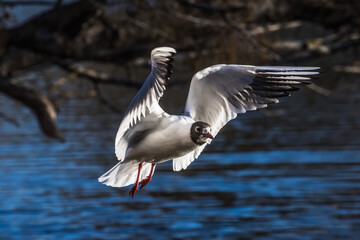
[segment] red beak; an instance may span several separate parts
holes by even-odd
[[[203,135],[206,137],[212,139],[214,139],[214,137],[209,133]]]

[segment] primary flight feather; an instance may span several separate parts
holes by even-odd
[[[151,72],[141,88],[126,110],[115,139],[115,153],[120,162],[99,178],[100,182],[113,187],[123,187],[135,183],[128,195],[133,197],[138,188],[143,188],[152,178],[157,163],[173,160],[173,170],[178,171],[185,169],[196,159],[227,122],[235,118],[237,114],[266,107],[268,104],[277,103],[279,97],[289,96],[290,92],[299,90],[300,85],[309,84],[313,77],[318,74],[319,67],[277,67],[241,65],[233,65],[219,64],[204,69],[196,73],[192,79],[183,115],[170,115],[161,108],[158,103],[165,90],[173,68],[173,57],[176,53],[175,49],[168,47],[160,47],[151,51]]]

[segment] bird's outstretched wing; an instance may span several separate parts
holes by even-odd
[[[162,96],[166,88],[166,83],[170,80],[170,76],[172,72],[172,67],[173,57],[176,53],[175,49],[168,47],[160,47],[152,50],[151,55],[151,61],[152,69],[150,74],[139,91],[130,104],[125,113],[117,133],[115,141],[115,150],[118,160],[122,161],[124,159],[127,146],[126,131],[144,119],[149,118],[153,118],[164,113],[158,102]]]
[[[269,104],[278,102],[279,97],[289,96],[290,92],[300,90],[299,86],[310,82],[318,72],[319,67],[272,67],[262,66],[262,67],[242,65],[216,65],[207,68],[195,74],[192,80],[185,108],[185,114],[191,117],[196,121],[203,121],[211,125],[212,129],[212,135],[216,136],[220,129],[229,121],[235,118],[238,113],[243,113],[265,107]],[[173,169],[177,171],[184,169],[196,158],[199,156],[204,147],[202,147],[178,159],[174,159],[173,165]]]

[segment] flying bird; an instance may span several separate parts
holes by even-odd
[[[299,90],[300,85],[308,84],[318,74],[319,67],[287,67],[236,65],[221,64],[208,67],[196,73],[192,79],[183,115],[171,115],[165,112],[159,105],[159,100],[163,95],[173,69],[173,57],[176,53],[175,49],[168,47],[161,47],[151,50],[151,72],[141,88],[130,104],[125,113],[117,133],[115,141],[115,152],[119,162],[112,168],[98,179],[101,183],[114,187],[122,187],[134,184],[129,194],[132,198],[137,190],[142,188],[151,181],[156,165],[169,160],[173,160],[173,170],[178,171],[185,169],[197,158],[208,144],[213,140],[220,130],[229,121],[236,118],[237,114],[265,107],[269,104],[278,103],[278,97],[290,96],[290,92]]]

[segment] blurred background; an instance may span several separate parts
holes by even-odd
[[[266,0],[252,1],[148,0],[144,1],[112,0],[56,0],[0,0],[0,239],[328,239],[360,239],[360,2],[353,0],[344,1],[330,0]],[[149,58],[151,49],[159,46],[170,46],[177,49],[174,72],[171,82],[160,104],[170,114],[182,114],[192,75],[203,68],[219,63],[271,65],[321,66],[323,73],[315,83],[265,109],[240,115],[223,129],[214,141],[186,171],[172,172],[171,161],[157,166],[153,180],[132,199],[127,196],[131,187],[116,189],[97,183],[97,178],[117,162],[114,152],[114,139],[124,111],[150,72]]]

